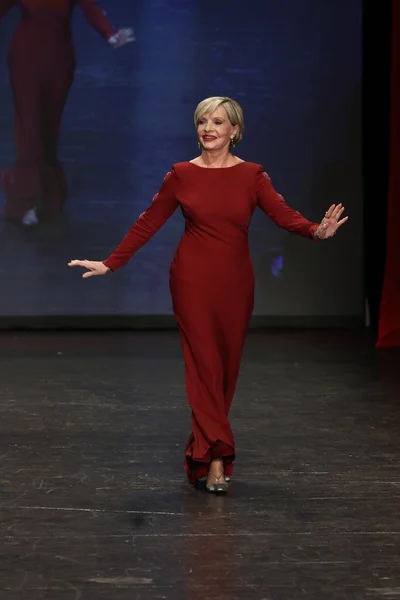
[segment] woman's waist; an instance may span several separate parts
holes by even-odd
[[[195,252],[204,257],[208,255],[217,255],[228,259],[233,256],[247,258],[250,256],[250,251],[247,234],[240,232],[239,234],[236,232],[222,234],[218,232],[204,232],[200,230],[185,230],[178,247],[179,248],[188,252]]]
[[[75,52],[70,32],[61,30],[49,32],[47,29],[38,27],[29,27],[24,25],[17,28],[11,40],[8,56],[11,61],[28,61],[33,64],[35,61],[55,63],[66,60],[75,60]]]
[[[174,255],[171,268],[181,274],[212,274],[214,278],[217,277],[224,279],[229,279],[237,273],[242,273],[251,275],[253,272],[253,266],[248,245],[239,249],[238,247],[227,244],[213,245],[209,243],[205,244],[197,243],[198,244],[190,243],[182,239]]]
[[[71,40],[72,36],[70,19],[56,15],[43,15],[40,14],[36,15],[22,16],[18,24],[14,34],[14,38],[23,37],[24,41],[30,38],[36,40],[37,37],[49,39],[53,42],[60,41],[65,43],[65,40]]]
[[[209,289],[222,288],[236,293],[238,289],[251,289],[254,285],[254,272],[252,262],[235,262],[228,265],[218,261],[206,262],[191,261],[176,255],[171,265],[170,272],[170,281],[172,285],[184,283],[191,286],[201,287],[205,286]]]

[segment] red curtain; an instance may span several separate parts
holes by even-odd
[[[400,346],[400,0],[392,0],[392,41],[391,64],[391,102],[390,137],[390,149],[388,199],[386,249],[386,259],[384,280],[380,310],[377,347]],[[379,205],[385,198],[376,198],[376,208],[379,212]]]

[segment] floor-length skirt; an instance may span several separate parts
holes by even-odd
[[[196,281],[190,281],[172,272],[170,282],[174,313],[179,328],[185,365],[187,398],[192,412],[192,430],[186,445],[184,467],[190,482],[194,483],[207,474],[213,458],[223,457],[225,475],[231,476],[235,454],[235,443],[228,417],[238,377],[243,347],[254,305],[254,279],[247,273],[242,281],[229,284],[217,281],[203,285]]]

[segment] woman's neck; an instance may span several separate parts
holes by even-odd
[[[234,157],[227,151],[224,149],[220,151],[209,151],[203,150],[200,158],[203,164],[208,167],[213,168],[219,168],[228,166],[230,162],[233,162]]]

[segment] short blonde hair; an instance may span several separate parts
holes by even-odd
[[[233,139],[233,144],[235,145],[240,142],[243,136],[244,124],[244,120],[243,111],[238,102],[228,97],[209,97],[200,102],[196,108],[194,115],[194,121],[196,129],[200,120],[205,114],[213,114],[222,105],[226,111],[229,120],[232,126],[238,126],[238,130]]]

